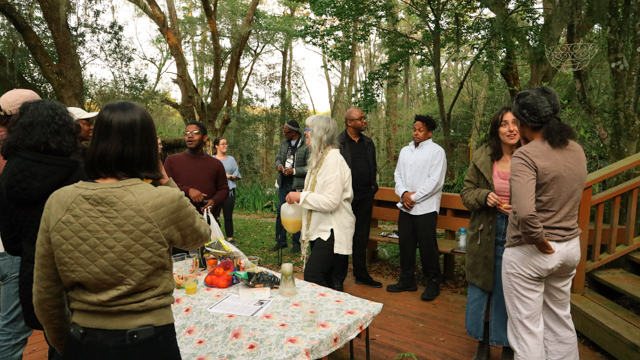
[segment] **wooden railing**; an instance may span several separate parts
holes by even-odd
[[[584,293],[586,273],[610,262],[630,252],[640,248],[640,236],[636,236],[636,231],[638,191],[640,187],[640,176],[597,194],[593,195],[594,186],[625,171],[640,165],[640,153],[639,153],[588,175],[581,201],[579,211],[579,226],[582,231],[580,236],[581,246],[581,257],[572,286],[572,293]],[[620,226],[620,213],[623,196],[627,202],[625,225]],[[605,207],[606,202],[610,203],[608,224],[604,223]],[[592,215],[591,207],[595,207],[594,217]]]
[[[584,293],[586,273],[612,261],[630,252],[640,248],[640,236],[636,236],[637,231],[635,225],[638,216],[637,209],[640,184],[640,176],[594,195],[593,192],[596,185],[628,170],[640,165],[640,153],[639,153],[588,175],[579,208],[579,215],[578,224],[582,231],[580,236],[581,246],[581,257],[572,286],[572,293]],[[469,213],[463,205],[458,194],[443,193],[440,215],[438,221],[438,227],[445,230],[445,239],[455,239],[455,230],[469,222]],[[399,200],[392,188],[382,189],[375,197],[380,200],[387,200],[392,202],[388,210],[393,212],[389,219],[395,221],[397,217],[397,209],[394,204]],[[620,225],[620,213],[623,196],[627,203],[624,227]],[[611,203],[609,223],[604,223],[605,207],[606,202]],[[381,214],[375,214],[381,219],[386,220]],[[592,214],[591,207],[595,207],[594,217]],[[602,246],[606,246],[603,254]]]

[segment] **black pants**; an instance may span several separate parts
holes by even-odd
[[[156,331],[152,336],[136,342],[128,344],[121,344],[117,345],[99,342],[95,338],[77,339],[71,335],[67,336],[69,340],[63,355],[63,359],[76,360],[84,360],[88,359],[97,360],[132,360],[147,359],[170,360],[177,360],[181,359],[180,351],[177,341],[174,324],[161,326],[155,327]]]
[[[311,252],[304,271],[304,280],[310,282],[336,290],[343,291],[343,284],[348,272],[348,255],[343,255],[334,253],[334,247],[335,239],[332,231],[331,236],[326,241],[320,238],[316,239],[315,241],[311,241]]]
[[[222,207],[224,220],[225,232],[227,238],[233,238],[234,231],[233,224],[233,211],[235,203],[236,197],[236,189],[232,189],[229,194]]]
[[[436,212],[420,215],[411,215],[403,211],[400,211],[398,222],[400,258],[401,267],[400,282],[407,284],[415,284],[416,245],[419,245],[420,259],[425,277],[436,281],[439,285],[442,280],[442,273],[440,269],[439,258],[439,252],[436,234],[436,228],[438,213]]]
[[[370,232],[372,212],[373,203],[374,199],[373,196],[367,196],[367,198],[355,200],[351,204],[353,213],[356,219],[354,236],[353,237],[352,257],[353,265],[353,273],[356,280],[366,281],[370,279],[366,264],[366,253]]]

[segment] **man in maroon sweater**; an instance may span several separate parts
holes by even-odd
[[[203,151],[204,145],[208,138],[206,128],[202,122],[193,121],[188,124],[184,133],[187,147],[186,152],[171,155],[167,158],[164,165],[167,174],[190,199],[193,204],[202,212],[207,208],[211,208],[213,215],[217,220],[221,208],[229,193],[228,184],[224,167],[221,162]]]

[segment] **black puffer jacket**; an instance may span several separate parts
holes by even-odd
[[[43,329],[34,312],[32,297],[33,276],[36,240],[45,203],[53,192],[63,187],[86,179],[83,166],[79,160],[50,156],[27,152],[16,152],[8,161],[3,171],[0,175],[0,232],[5,250],[13,256],[21,256],[21,262],[19,280],[19,294],[25,321],[27,325],[35,329]]]

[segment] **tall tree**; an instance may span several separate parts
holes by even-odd
[[[240,23],[230,24],[234,29],[228,29],[227,39],[231,43],[228,49],[224,48],[225,40],[221,34],[222,22],[220,18],[220,5],[218,0],[201,0],[202,9],[210,37],[210,45],[213,50],[213,69],[211,78],[208,82],[207,93],[202,95],[198,90],[189,70],[190,66],[183,51],[182,37],[180,31],[180,22],[173,0],[166,0],[168,16],[155,0],[128,0],[141,10],[157,25],[159,30],[169,47],[171,54],[175,61],[177,72],[176,77],[172,80],[180,87],[181,97],[180,103],[175,102],[165,99],[166,103],[178,110],[185,122],[200,120],[215,134],[221,136],[232,119],[226,117],[221,123],[217,124],[218,116],[233,93],[236,83],[236,79],[244,50],[252,31],[252,25],[260,0],[251,0],[247,6],[243,19]],[[226,72],[223,79],[223,69]]]
[[[640,134],[639,98],[640,94],[640,0],[609,0],[608,12],[607,56],[613,87],[613,124],[611,128],[612,142],[612,150],[616,155],[617,159],[621,159],[637,153]]]
[[[69,24],[68,16],[71,11],[70,1],[58,0],[37,0],[38,8],[29,8],[32,4],[22,1],[0,0],[0,12],[13,26],[22,37],[25,46],[29,49],[30,53],[37,64],[42,75],[51,86],[57,99],[68,106],[84,107],[84,84],[81,60],[77,50],[77,45]],[[48,30],[47,34],[39,34],[36,30],[38,16],[29,16],[35,12],[42,16]],[[51,36],[53,44],[48,48],[49,39],[42,38]]]

